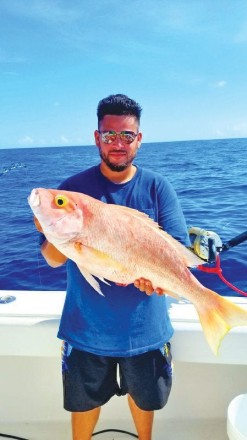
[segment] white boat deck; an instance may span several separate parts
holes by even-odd
[[[186,421],[171,420],[163,423],[156,422],[154,425],[153,440],[228,440],[226,432],[226,427],[225,420],[208,420]],[[57,422],[36,423],[0,424],[2,433],[22,437],[28,440],[72,440],[71,432],[69,423]],[[115,419],[106,421],[102,424],[100,421],[94,433],[106,429],[116,429],[130,432],[136,434],[134,427],[127,421],[124,423],[120,420]],[[92,437],[96,440],[130,440],[135,438],[128,434],[113,432],[105,432]]]
[[[70,415],[62,409],[62,388],[60,368],[60,342],[56,337],[57,330],[64,299],[65,292],[19,292],[0,291],[0,296],[8,294],[16,295],[16,302],[0,305],[0,433],[17,436],[30,440],[71,440]],[[155,413],[154,433],[153,440],[227,440],[227,409],[233,398],[242,393],[247,393],[247,352],[246,347],[247,327],[240,327],[232,330],[223,340],[219,355],[215,357],[206,343],[198,318],[193,306],[189,303],[170,301],[170,313],[175,332],[171,342],[174,364],[174,375],[172,392],[166,407]],[[103,407],[99,423],[95,432],[106,429],[120,429],[135,433],[133,424],[125,397],[115,397]],[[95,440],[121,440],[135,438],[127,434],[108,432],[94,436]],[[228,298],[243,307],[247,309],[247,298]]]

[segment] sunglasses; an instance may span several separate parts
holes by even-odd
[[[112,130],[108,131],[97,131],[101,134],[102,138],[102,141],[107,144],[111,144],[112,143],[116,140],[117,136],[119,136],[121,141],[126,144],[129,144],[133,142],[138,134],[131,131],[126,131],[116,132]]]

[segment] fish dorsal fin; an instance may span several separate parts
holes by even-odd
[[[148,224],[154,228],[155,228],[158,230],[162,230],[162,229],[157,222],[156,222],[147,214],[136,209],[120,205],[109,204],[107,205],[108,207],[110,206],[112,210],[116,209],[119,211],[121,211],[126,214],[139,219]]]
[[[135,209],[124,206],[118,205],[113,205],[112,203],[111,208],[115,209],[117,208],[124,213],[129,215],[140,220],[157,233],[177,251],[183,260],[187,267],[195,267],[202,264],[205,264],[205,261],[201,259],[193,253],[193,251],[184,246],[184,245],[174,238],[160,227],[161,226],[146,214]]]

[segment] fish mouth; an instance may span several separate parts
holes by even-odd
[[[40,206],[41,200],[40,202],[40,197],[38,191],[35,189],[33,189],[29,197],[28,198],[28,202],[31,207],[35,208]]]

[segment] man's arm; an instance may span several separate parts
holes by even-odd
[[[45,240],[43,244],[41,246],[41,253],[46,261],[48,265],[49,265],[54,268],[58,267],[62,265],[67,261],[67,257],[62,254],[55,246],[46,240]]]

